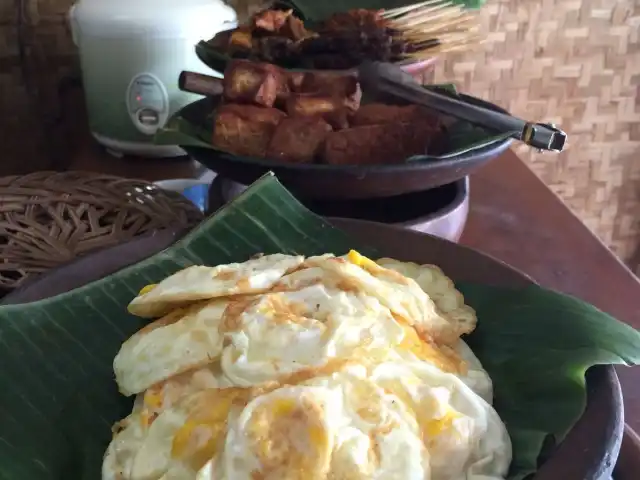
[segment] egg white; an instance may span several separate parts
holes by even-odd
[[[404,276],[393,270],[384,268],[354,251],[344,257],[319,257],[307,259],[306,263],[318,267],[331,273],[340,278],[340,283],[348,288],[358,289],[367,295],[376,298],[394,314],[400,317],[406,322],[437,339],[447,342],[455,340],[454,330],[448,320],[439,312],[434,303],[413,279]]]
[[[158,284],[145,287],[139,295],[131,301],[128,307],[129,312],[135,315],[146,318],[154,318],[167,314],[177,307],[190,302],[226,296],[259,292],[269,289],[286,273],[293,270],[303,262],[304,257],[279,254],[273,254],[251,259],[242,263],[233,263],[212,267],[197,265],[184,269],[170,276]]]
[[[114,360],[113,368],[120,391],[125,395],[136,394],[179,373],[208,364],[220,356],[222,349],[222,338],[219,333],[219,325],[228,302],[222,299],[217,299],[204,304],[200,304],[175,311],[165,317],[150,324],[125,341]]]
[[[428,478],[428,455],[418,435],[416,423],[400,403],[362,376],[362,372],[341,372],[328,377],[319,377],[299,386],[281,388],[253,400],[231,425],[225,446],[223,479],[245,479],[262,478],[266,480],[287,479],[380,479],[399,480]]]
[[[397,344],[402,340],[403,331],[393,319],[389,311],[374,299],[363,297],[316,284],[296,290],[263,295],[258,300],[239,313],[238,318],[233,320],[234,330],[226,332],[227,345],[222,352],[221,371],[235,386],[249,386],[275,380],[282,380],[285,376],[308,369],[322,366],[332,359],[350,357],[356,349],[366,350],[387,348],[388,343]]]
[[[456,290],[455,286],[451,279],[446,276],[440,268],[434,265],[421,265],[411,262],[402,262],[388,258],[381,258],[375,262],[384,268],[393,270],[408,278],[413,279],[435,304],[439,312],[444,316],[455,331],[455,336],[472,332],[475,328],[477,320],[474,310],[465,304],[462,294]]]
[[[511,444],[506,428],[491,405],[481,398],[456,375],[445,373],[424,362],[402,363],[386,363],[378,365],[371,374],[372,381],[396,395],[406,405],[410,405],[422,426],[422,439],[430,454],[431,478],[450,479],[465,478],[500,479],[505,477],[511,461]]]

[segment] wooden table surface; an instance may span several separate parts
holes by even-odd
[[[509,151],[473,175],[471,179],[471,201],[469,218],[460,242],[489,254],[523,271],[543,286],[573,295],[591,303],[621,320],[640,329],[640,282],[531,171],[513,152]],[[151,180],[170,178],[192,178],[203,171],[187,159],[157,160],[136,159],[132,160],[112,158],[94,144],[87,144],[74,153],[65,168],[95,171]],[[640,369],[618,368],[625,398],[626,422],[640,432]]]
[[[470,215],[460,242],[489,254],[528,274],[542,286],[578,297],[640,330],[640,281],[566,206],[513,152],[509,152],[472,175],[470,190]],[[625,420],[635,430],[640,432],[640,368],[619,367],[618,372],[622,385],[625,402]]]

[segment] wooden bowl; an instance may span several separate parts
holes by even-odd
[[[613,473],[613,480],[636,480],[640,475],[640,436],[629,426],[625,424],[623,440],[618,460]]]
[[[533,480],[608,480],[618,457],[623,431],[623,411],[621,389],[614,370],[610,365],[592,368],[587,375],[588,399],[584,414],[563,442],[555,449],[536,474]],[[453,280],[516,287],[525,287],[533,282],[524,274],[501,262],[474,250],[427,235],[377,223],[346,219],[330,219],[333,224],[349,233],[356,239],[377,248],[384,255],[407,261],[438,264]],[[140,237],[128,242],[79,259],[63,267],[57,268],[12,293],[4,299],[4,303],[22,303],[41,299],[67,291],[108,275],[120,269],[144,259],[166,248],[177,240],[182,233],[163,231],[152,236]]]

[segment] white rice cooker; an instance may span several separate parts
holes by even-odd
[[[79,50],[90,130],[97,141],[117,155],[127,154],[158,157],[180,155],[185,153],[176,146],[153,145],[153,135],[176,110],[202,97],[178,90],[178,78],[181,71],[186,70],[220,76],[200,61],[193,50],[197,41],[209,39],[219,32],[236,26],[236,12],[221,0],[78,0],[70,9],[69,16],[73,38]]]

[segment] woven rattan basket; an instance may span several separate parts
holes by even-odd
[[[33,174],[0,178],[0,295],[20,286],[30,278],[85,253],[120,243],[138,235],[168,228],[177,229],[190,227],[201,220],[202,214],[193,204],[177,193],[163,190],[148,182],[83,172],[39,172]]]

